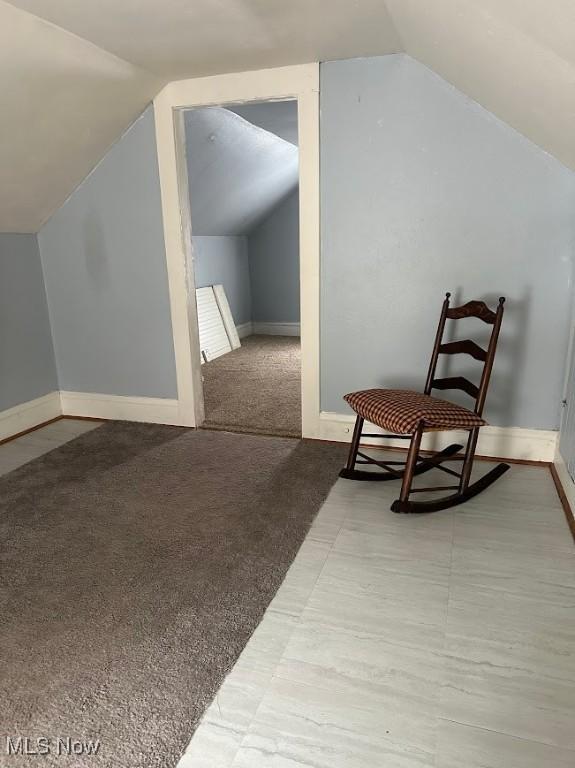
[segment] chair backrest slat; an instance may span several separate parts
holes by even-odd
[[[474,412],[481,416],[484,407],[489,381],[491,374],[503,315],[505,298],[501,296],[496,311],[491,310],[483,301],[474,300],[458,307],[449,308],[450,293],[447,293],[443,304],[424,391],[426,395],[430,394],[432,389],[447,390],[453,389],[463,391],[475,400]],[[447,319],[456,320],[473,317],[493,326],[486,351],[471,339],[443,343],[443,336]],[[451,376],[437,379],[435,375],[439,354],[453,355],[465,354],[483,363],[480,381],[478,386],[462,376]]]
[[[494,312],[482,301],[471,301],[461,306],[448,309],[447,314],[447,318],[452,319],[460,319],[470,317],[475,317],[482,320],[485,323],[493,325],[496,319],[496,312]]]
[[[464,377],[460,376],[455,377],[449,377],[432,380],[432,388],[442,390],[457,389],[465,392],[474,399],[477,399],[479,392],[479,388],[474,384]]]
[[[441,344],[439,348],[439,354],[454,354],[465,353],[477,360],[485,362],[487,358],[487,352],[477,344],[471,340],[460,340]]]

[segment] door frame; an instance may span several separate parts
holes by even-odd
[[[258,101],[297,100],[298,110],[299,157],[300,292],[302,436],[317,439],[320,435],[320,204],[319,178],[319,63],[221,75],[171,82],[153,99],[166,257],[178,394],[178,424],[196,428],[204,419],[200,353],[195,293],[187,172],[182,109],[186,108]]]

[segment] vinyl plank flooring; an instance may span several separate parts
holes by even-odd
[[[53,436],[68,435],[72,438],[78,436],[94,429],[101,425],[102,422],[93,420],[83,419],[64,418],[45,426],[31,434],[47,436]]]
[[[374,535],[372,530],[353,530],[353,526],[343,526],[333,546],[333,551],[345,555],[351,555],[362,559],[366,566],[375,568],[382,572],[408,575],[447,585],[449,578],[451,555],[451,539],[430,537],[424,532],[419,533],[413,529],[408,532],[408,526],[404,532],[393,533],[383,527],[378,535]]]
[[[40,456],[52,448],[48,446],[42,447],[31,445],[21,444],[17,440],[0,446],[0,474],[5,474],[27,463]]]
[[[350,700],[347,693],[331,691],[300,684],[274,677],[253,721],[232,764],[233,768],[381,768],[384,764],[397,768],[425,768],[434,764],[434,750],[428,750],[416,743],[410,743],[401,736],[406,714],[391,709],[384,715],[380,709]],[[427,734],[427,727],[419,720],[419,733]],[[429,717],[430,728],[434,729],[434,719]]]
[[[0,445],[0,475],[5,474],[68,442],[83,433],[98,427],[101,422],[67,419],[52,423]]]
[[[394,515],[388,507],[397,495],[397,484],[338,481],[318,516],[296,560],[238,664],[245,671],[269,676],[259,689],[230,678],[230,692],[221,691],[230,703],[217,714],[213,704],[192,741],[194,760],[181,765],[187,768],[388,768],[565,768],[575,764],[575,551],[548,469],[515,465],[493,487],[464,506],[431,515]],[[431,471],[425,482],[443,482],[443,477]],[[476,474],[489,470],[489,463],[477,462]]]
[[[454,527],[454,544],[456,553],[460,544],[467,550],[472,544],[478,550],[491,549],[502,549],[519,557],[523,554],[533,553],[536,557],[540,554],[548,553],[550,557],[560,553],[570,554],[574,548],[567,534],[564,513],[560,509],[558,513],[559,519],[554,521],[523,521],[518,525],[503,515],[497,520],[465,514],[455,518]]]
[[[572,724],[575,720],[575,555],[561,507],[548,472],[531,467],[513,467],[499,492],[496,505],[487,504],[478,497],[455,518],[448,618],[445,647],[447,665],[441,700],[442,717],[522,739],[529,739],[552,746],[575,749]]]
[[[451,585],[463,584],[469,587],[491,589],[496,591],[530,595],[569,607],[574,605],[575,581],[575,551],[571,543],[571,552],[562,548],[555,552],[532,546],[528,552],[502,546],[494,547],[486,547],[477,542],[458,540],[453,549],[450,580]],[[570,535],[567,529],[565,536]]]
[[[178,764],[178,768],[230,768],[256,711],[269,688],[273,674],[276,669],[328,555],[331,546],[326,541],[308,537],[304,542],[281,587],[231,672],[225,680],[214,700],[204,715],[198,728],[185,753]],[[338,518],[338,513],[334,508],[334,518]]]
[[[204,715],[196,736],[191,742],[179,764],[179,768],[185,768],[189,765],[195,768],[229,768],[239,748],[258,707],[270,684],[271,674],[264,671],[249,669],[244,666],[236,665]]]
[[[528,740],[521,739],[496,732],[464,725],[454,722],[442,721],[439,727],[437,749],[436,768],[572,768],[575,764],[575,752]]]
[[[319,576],[326,563],[331,546],[325,540],[312,538],[314,529],[312,528],[308,537],[301,547],[297,557],[288,572],[281,588],[272,600],[268,609],[269,612],[282,613],[298,618],[303,610]],[[325,529],[323,529],[322,537],[325,534]]]
[[[441,698],[441,717],[547,744],[575,749],[575,736],[573,729],[575,712],[575,610],[527,595],[457,586],[451,588],[445,649],[447,660],[446,675]]]
[[[361,627],[383,633],[387,636],[393,635],[392,622],[429,626],[444,628],[447,619],[448,585],[406,574],[382,570],[376,563],[366,563],[363,558],[334,550],[327,559],[315,588],[307,603],[304,618],[324,622],[334,621],[342,626]]]
[[[438,713],[438,696],[444,673],[443,643],[444,629],[443,625],[418,624],[392,618],[382,605],[381,596],[374,600],[354,600],[351,595],[347,601],[330,600],[331,621],[326,615],[329,611],[318,609],[316,604],[308,605],[292,635],[276,671],[276,677],[346,699],[350,705],[367,706],[380,713],[382,720],[393,719],[396,733],[401,733],[404,745],[415,744],[426,752],[434,749],[435,717]],[[313,597],[320,601],[326,595],[316,590]]]

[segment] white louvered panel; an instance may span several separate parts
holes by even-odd
[[[196,289],[196,296],[200,344],[202,356],[202,363],[216,358],[231,351],[231,346],[212,286],[203,288]]]
[[[240,340],[223,285],[220,284],[212,286],[220,312],[232,349],[238,349],[241,345]]]

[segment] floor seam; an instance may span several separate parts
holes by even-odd
[[[296,619],[294,626],[287,639],[280,657],[274,669],[269,678],[269,682],[255,710],[246,727],[240,743],[228,768],[232,768],[248,734],[260,710],[266,695],[269,691],[274,678],[279,679],[285,679],[276,674],[284,657],[287,648],[295,630],[301,622],[302,615],[309,603],[312,595],[323,572],[326,564],[332,552],[336,540],[343,526],[343,520],[335,536],[330,544],[326,556],[315,580],[309,592],[305,603]],[[329,501],[329,495],[319,510],[314,521],[324,508]],[[306,539],[310,535],[312,528],[309,529]],[[277,595],[283,586],[283,582],[276,594]],[[296,560],[299,553],[299,549],[296,555]]]
[[[438,718],[441,721],[455,724],[464,727],[471,728],[489,733],[492,733],[506,737],[519,740],[529,744],[535,744],[545,746],[554,749],[558,749],[575,754],[575,750],[564,746],[560,746],[546,742],[534,739],[530,739],[503,731],[487,728],[483,726],[463,722],[449,718],[443,717],[439,715]]]
[[[442,654],[445,667],[445,674],[447,671],[447,634],[449,619],[449,609],[451,597],[452,577],[453,556],[455,544],[454,544],[456,512],[452,510],[451,531],[451,543],[448,574],[447,585],[447,594]],[[434,761],[435,766],[439,757],[438,745],[439,737],[439,728],[437,728],[435,736],[436,737]],[[437,702],[438,712],[441,712],[442,685],[440,683],[437,695]],[[439,713],[437,716],[439,722],[442,719]],[[443,675],[445,680],[446,674]]]

